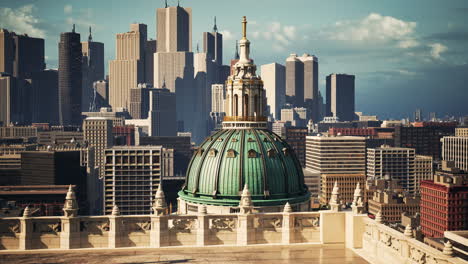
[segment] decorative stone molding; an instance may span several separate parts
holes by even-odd
[[[70,185],[66,195],[66,199],[65,199],[63,211],[64,211],[64,216],[67,217],[76,217],[79,207],[78,209],[78,204],[77,202],[75,193],[73,189],[72,185]]]
[[[236,222],[237,222],[235,218],[212,218],[211,220],[210,229],[217,231],[227,230],[232,231],[236,229]]]
[[[337,181],[335,181],[331,196],[329,203],[331,211],[336,212],[337,212],[341,211],[341,207],[339,193],[339,189]]]
[[[165,195],[163,190],[162,187],[162,183],[160,183],[158,187],[152,209],[153,209],[153,213],[156,215],[165,215],[166,213],[167,208],[167,204],[165,199]]]

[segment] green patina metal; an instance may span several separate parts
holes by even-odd
[[[217,132],[202,143],[190,162],[184,186],[178,195],[184,200],[195,203],[225,206],[237,206],[240,199],[240,191],[246,183],[252,195],[252,199],[255,206],[269,206],[282,205],[286,203],[300,203],[308,200],[310,195],[304,183],[303,173],[296,156],[288,144],[275,134],[267,130],[259,129],[225,129]]]

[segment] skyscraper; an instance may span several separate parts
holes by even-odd
[[[286,60],[286,102],[295,106],[298,107],[302,106],[304,102],[304,66],[297,56],[297,54],[291,54]]]
[[[61,33],[60,37],[59,48],[59,70],[58,74],[59,82],[59,121],[61,125],[81,125],[82,72],[82,49],[80,39],[80,34],[75,32],[75,26],[73,26],[72,32]]]
[[[32,122],[37,123],[42,123],[59,124],[59,108],[58,104],[59,100],[58,79],[58,71],[53,69],[49,69],[44,71],[36,72],[32,73],[31,77],[32,81],[31,102]]]
[[[281,120],[281,109],[286,102],[285,87],[285,66],[277,63],[269,63],[271,64],[261,65],[261,75],[264,82],[264,87],[266,91],[267,108],[268,114],[276,120]]]
[[[149,105],[149,91],[153,88],[152,85],[144,83],[145,84],[138,84],[137,87],[130,89],[130,106],[129,113],[133,119],[145,119],[148,117]]]
[[[214,19],[214,24],[212,32],[203,32],[203,52],[207,54],[208,57],[212,60],[218,65],[222,65],[223,54],[222,49],[223,51],[223,38],[222,34],[218,33],[218,29],[216,23],[216,16]]]
[[[104,44],[102,43],[93,41],[90,26],[89,31],[88,41],[82,43],[82,52],[83,56],[82,61],[83,88],[82,93],[82,111],[84,112],[89,111],[93,100],[93,83],[104,78]]]
[[[448,137],[444,137],[441,139],[442,145],[442,160],[453,161],[456,167],[467,172],[468,172],[468,136],[450,136]]]
[[[13,99],[12,93],[13,95],[16,85],[16,79],[10,75],[5,73],[0,73],[0,123],[3,125],[9,125],[12,121],[12,115],[13,109],[12,102],[13,104],[12,97]]]
[[[178,6],[157,9],[157,51],[154,56],[154,87],[162,87],[164,82],[170,91],[176,93],[177,107],[177,114],[178,130],[183,131],[192,131],[195,138],[201,138],[206,131],[206,122],[202,121],[197,115],[197,95],[194,83],[194,57],[192,52],[192,42],[191,23],[192,12],[191,8],[186,8]],[[192,102],[195,98],[196,103]]]
[[[154,85],[153,83],[154,79],[154,53],[156,53],[157,49],[157,40],[156,40],[151,39],[146,42],[145,59],[145,83],[148,83]]]
[[[303,106],[307,108],[311,117],[315,122],[319,121],[318,96],[318,57],[306,53],[301,56],[297,56],[296,54],[291,54],[286,60],[286,102],[292,104],[297,107]]]
[[[326,77],[326,90],[327,112],[327,116],[338,117],[340,121],[353,121],[355,118],[355,75],[339,74],[331,74]]]
[[[119,107],[123,107],[129,110],[130,104],[130,89],[136,87],[140,83],[144,83],[145,79],[145,53],[147,37],[147,26],[144,24],[131,24],[129,32],[117,34],[116,49],[116,59],[111,61],[109,65],[109,103],[114,110]]]

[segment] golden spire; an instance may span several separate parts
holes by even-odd
[[[246,37],[247,23],[246,16],[243,16],[242,25],[243,23],[243,39],[246,39]]]

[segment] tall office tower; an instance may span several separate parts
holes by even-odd
[[[151,89],[149,98],[150,110],[148,114],[152,121],[153,132],[152,132],[151,136],[176,136],[177,131],[176,112],[176,95],[165,88],[158,89]]]
[[[128,215],[151,214],[152,210],[152,203],[160,183],[164,175],[166,162],[164,153],[169,151],[161,146],[120,146],[106,149],[104,161],[105,168],[104,179],[104,213],[107,215],[111,214],[114,205],[117,205],[122,215]]]
[[[44,52],[44,39],[31,37],[24,35],[18,35],[5,29],[0,29],[0,72],[4,73],[13,77],[11,85],[14,89],[10,95],[10,101],[12,109],[10,113],[11,117],[10,121],[15,123],[28,124],[32,122],[32,93],[31,89],[32,82],[31,78],[34,73],[40,72],[45,69]]]
[[[59,124],[59,106],[58,71],[53,69],[49,69],[44,71],[36,72],[32,73],[31,79],[32,81],[32,91],[31,95],[32,99],[31,102],[32,122],[37,123],[42,123]]]
[[[195,127],[201,127],[206,128],[206,123],[202,122],[196,118],[196,104],[192,101],[196,96],[193,82],[194,74],[194,62],[192,50],[192,34],[191,29],[192,25],[191,20],[192,12],[191,8],[184,8],[179,6],[160,8],[157,9],[157,51],[154,56],[154,87],[162,87],[164,82],[168,89],[176,94],[177,106],[177,119],[179,131],[192,131],[195,137],[201,138],[199,131],[202,129],[195,129]]]
[[[416,193],[420,193],[420,187],[421,181],[426,180],[431,180],[433,177],[433,158],[430,156],[419,155],[415,155],[415,175],[414,179],[413,184],[415,187]]]
[[[203,32],[203,53],[206,53],[208,57],[212,60],[218,65],[222,65],[223,54],[222,49],[223,51],[223,38],[222,34],[218,33],[218,29],[216,23],[216,17],[214,17],[214,24],[212,32]],[[222,81],[226,81],[224,80],[219,80]]]
[[[304,106],[309,110],[309,114],[313,121],[318,122],[320,117],[319,113],[318,104],[318,75],[318,58],[315,56],[307,54],[303,54],[299,59],[303,63],[304,73]]]
[[[91,112],[95,112],[99,111],[101,107],[108,107],[109,105],[109,86],[107,81],[105,80],[100,80],[93,83],[93,92],[92,96],[93,96],[91,109]]]
[[[153,89],[149,89],[149,108],[148,117],[145,119],[133,119],[125,120],[125,125],[133,125],[141,131],[143,135],[152,136],[175,136],[177,131],[176,112],[176,95],[165,88],[155,88]]]
[[[412,126],[395,126],[394,141],[396,147],[408,147],[416,149],[416,154],[432,156],[435,161],[441,161],[442,145],[441,139],[445,136],[452,136],[455,134],[456,122],[422,122],[418,123],[413,123]]]
[[[371,148],[367,149],[367,178],[372,179],[383,179],[388,175],[392,180],[396,180],[403,188],[411,193],[416,193],[415,174],[415,150],[411,148],[401,148],[391,147],[387,145],[384,145],[378,148]]]
[[[415,113],[414,114],[414,120],[415,122],[419,122],[423,121],[422,118],[422,113],[421,109],[416,109]]]
[[[217,71],[218,65],[209,57],[207,53],[194,53],[194,89],[194,98],[195,110],[195,117],[200,123],[204,121],[205,126],[194,126],[192,132],[194,132],[194,140],[197,142],[206,137],[207,133],[207,123],[211,109],[211,88],[212,84],[217,83]]]
[[[87,117],[83,122],[83,126],[84,140],[91,146],[95,146],[95,160],[94,165],[99,169],[99,174],[102,178],[103,172],[103,162],[104,150],[107,148],[112,147],[113,143],[112,128],[112,120],[106,118],[100,117]]]
[[[0,73],[0,123],[5,126],[10,124],[13,120],[12,121],[12,116],[14,109],[14,105],[13,95],[16,89],[16,78],[8,74],[4,73]]]
[[[45,69],[44,52],[44,39],[31,37],[27,35],[18,35],[14,32],[10,32],[5,29],[0,29],[0,72],[7,73],[19,79],[28,79],[31,77],[31,73],[41,71]]]
[[[276,120],[281,120],[281,109],[286,101],[286,97],[285,93],[286,91],[285,84],[286,86],[285,75],[285,66],[277,63],[269,63],[261,66],[261,76],[264,83],[264,87],[266,91],[267,109],[269,116]]]
[[[8,30],[1,28],[0,31],[0,72],[4,73],[8,73],[13,76],[13,65],[15,53],[15,48],[13,38],[14,32],[9,32]]]
[[[145,119],[148,117],[149,105],[149,91],[153,88],[151,84],[142,83],[144,84],[138,84],[136,88],[130,89],[130,108],[129,112],[131,117],[134,119]]]
[[[209,114],[210,117],[210,121],[208,130],[211,131],[217,130],[221,128],[221,124],[225,115],[224,108],[225,91],[225,87],[224,84],[213,84],[211,87],[211,100],[212,98],[211,106],[211,110]]]
[[[436,171],[433,180],[426,180],[421,183],[421,195],[420,224],[422,228],[422,233],[427,237],[444,237],[444,231],[459,230],[466,230],[468,225],[468,196],[468,173],[462,172],[454,166],[453,162],[442,161],[442,170]]]
[[[291,54],[286,60],[286,68],[285,72],[286,80],[286,92],[285,90],[286,98],[286,103],[292,104],[294,106],[299,107],[303,106],[304,102],[304,65],[300,59],[298,58],[297,54]]]
[[[453,161],[456,167],[464,171],[468,172],[468,136],[451,136],[449,137],[444,137],[441,139],[442,143],[442,159],[448,161]]]
[[[81,125],[81,112],[82,84],[82,51],[80,39],[80,34],[75,32],[75,26],[73,26],[72,32],[65,32],[60,34],[60,41],[58,45],[59,49],[59,67],[58,71],[59,87],[59,123],[62,125]]]
[[[153,85],[154,77],[154,54],[156,53],[157,49],[157,40],[156,40],[151,39],[146,42],[145,57],[145,82],[150,84]]]
[[[211,96],[212,100],[211,107],[211,112],[225,112],[224,109],[225,92],[225,88],[224,84],[213,84],[211,87]]]
[[[116,108],[121,107],[129,109],[130,105],[130,89],[137,87],[138,83],[145,83],[145,51],[147,39],[147,25],[143,24],[130,24],[130,31],[125,33],[120,33],[116,35],[116,56],[115,60],[111,60],[109,66],[109,103],[112,108]]]
[[[326,77],[326,94],[327,116],[338,117],[340,121],[353,121],[355,118],[355,75],[339,74],[331,74]]]
[[[365,137],[338,136],[334,137],[316,136],[306,136],[306,159],[305,166],[312,174],[320,173],[320,204],[327,204],[330,198],[335,180],[340,188],[340,194],[345,202],[352,202],[353,195],[355,187],[358,182],[363,186],[365,181]]]
[[[285,135],[284,139],[294,151],[302,167],[305,167],[305,163],[306,143],[306,137],[308,133],[308,131],[307,127],[286,127],[285,131]]]
[[[100,42],[93,41],[90,26],[89,31],[88,41],[84,42],[81,42],[82,48],[82,74],[83,78],[82,85],[82,112],[90,111],[90,107],[92,106],[93,96],[93,83],[104,78],[104,44]]]

